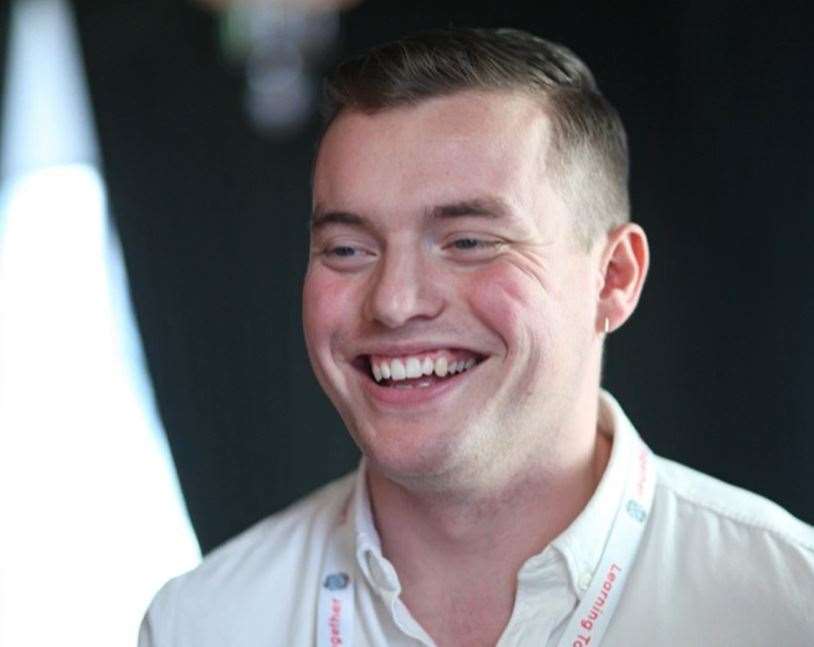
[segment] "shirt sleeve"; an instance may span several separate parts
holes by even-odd
[[[153,629],[153,625],[150,616],[150,611],[148,610],[145,614],[140,626],[138,637],[137,647],[158,647],[159,643],[156,639]]]
[[[173,596],[174,588],[174,580],[171,580],[157,592],[143,618],[139,629],[137,647],[166,647],[170,646],[171,622],[174,610]]]

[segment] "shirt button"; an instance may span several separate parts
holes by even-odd
[[[585,591],[589,588],[591,581],[592,577],[591,573],[586,571],[580,576],[579,580],[578,585],[581,591]]]

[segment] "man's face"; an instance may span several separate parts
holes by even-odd
[[[597,299],[601,284],[597,255],[580,250],[573,233],[572,218],[545,169],[550,149],[550,124],[537,103],[520,94],[463,92],[369,115],[350,111],[339,116],[322,141],[314,176],[314,215],[309,266],[304,287],[304,327],[309,354],[317,376],[373,468],[401,483],[467,481],[474,487],[499,482],[531,464],[554,460],[581,406],[596,407],[600,349],[595,328]]]

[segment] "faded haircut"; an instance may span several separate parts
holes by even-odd
[[[577,240],[585,249],[590,249],[597,238],[629,219],[628,172],[628,154],[625,130],[618,112],[602,95],[589,68],[567,48],[520,30],[505,29],[453,28],[419,32],[375,47],[343,62],[325,79],[322,99],[323,135],[341,112],[349,110],[372,113],[466,90],[509,92],[523,92],[538,101],[551,122],[553,153],[549,158],[547,170],[551,170],[555,187],[575,215],[574,223]]]

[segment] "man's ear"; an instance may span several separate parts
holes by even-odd
[[[614,229],[608,234],[599,269],[601,286],[598,303],[596,328],[597,332],[605,331],[605,321],[607,317],[607,331],[612,331],[620,327],[630,316],[636,308],[645,280],[649,265],[649,249],[646,234],[640,226],[634,223],[626,223]]]

